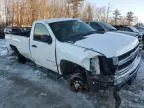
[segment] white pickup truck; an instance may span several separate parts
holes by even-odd
[[[78,19],[68,18],[55,18],[57,19],[39,20],[34,22],[31,29],[29,35],[23,32],[16,33],[6,32],[6,40],[9,49],[13,49],[17,57],[19,62],[25,63],[28,58],[37,64],[37,65],[51,70],[59,74],[60,77],[67,78],[70,84],[70,86],[74,91],[78,91],[86,88],[90,85],[97,86],[97,85],[102,86],[115,86],[119,88],[127,82],[132,80],[136,76],[139,66],[141,58],[139,51],[139,43],[137,38],[117,33],[109,32],[103,33],[99,33],[82,21]]]

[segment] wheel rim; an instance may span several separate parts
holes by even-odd
[[[76,81],[76,79],[70,82],[72,83],[70,85],[72,90],[77,92],[78,91],[82,91],[84,85],[82,81],[77,79]]]
[[[76,90],[80,89],[82,85],[82,81],[75,81],[74,84],[74,88],[75,86]]]
[[[19,56],[15,55],[15,58],[18,62],[18,57]]]
[[[14,58],[15,56],[16,61],[18,61],[18,55],[15,51],[13,54]]]

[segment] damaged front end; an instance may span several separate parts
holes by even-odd
[[[90,72],[87,72],[87,76],[88,82],[92,85],[102,88],[102,87],[106,88],[110,86],[114,86],[118,89],[119,89],[129,81],[134,79],[134,77],[136,77],[138,69],[139,69],[139,65],[141,60],[141,57],[139,51],[139,47],[137,46],[132,50],[120,56],[112,58],[107,58],[103,56],[99,56],[94,58],[90,60]]]
[[[113,59],[109,59],[103,56],[99,56],[99,57],[94,58],[90,60],[90,70],[91,71],[87,72],[87,78],[90,85],[97,87],[97,89],[103,88],[107,88],[107,87],[115,85],[114,84],[114,78],[115,72],[117,68],[117,66],[113,65]]]

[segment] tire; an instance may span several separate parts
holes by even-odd
[[[11,48],[14,50],[14,54],[16,57],[16,59],[18,62],[23,64],[26,63],[27,60],[23,55],[22,56],[16,48]]]

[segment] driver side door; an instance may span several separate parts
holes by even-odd
[[[45,24],[40,23],[36,23],[34,28],[33,39],[31,39],[30,44],[30,46],[32,57],[36,64],[37,64],[44,67],[54,71],[58,71],[57,70],[55,59],[55,42],[52,38],[48,30],[48,29]],[[52,40],[47,40],[47,39],[51,39]]]

